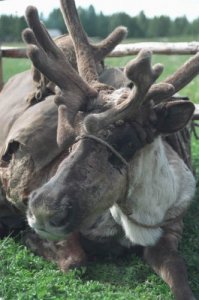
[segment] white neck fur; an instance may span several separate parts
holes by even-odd
[[[131,217],[140,223],[148,225],[155,225],[162,222],[165,218],[178,216],[183,210],[185,210],[190,202],[195,190],[195,181],[191,172],[184,163],[172,149],[162,141],[161,137],[158,137],[154,142],[141,149],[130,163],[130,170],[132,170],[130,175],[131,181],[125,205],[129,208],[128,217],[125,215],[117,204],[113,205],[110,210],[112,215],[116,222],[122,226],[126,236],[133,244],[137,244],[145,246],[155,244],[162,234],[162,228],[145,228],[137,225],[130,221]]]

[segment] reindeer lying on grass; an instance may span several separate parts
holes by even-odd
[[[132,89],[126,88],[116,89],[112,86],[100,83],[94,53],[86,35],[81,26],[73,0],[62,0],[61,5],[64,18],[73,41],[77,60],[78,74],[69,64],[67,58],[51,39],[38,17],[37,10],[33,7],[27,8],[27,18],[30,28],[25,30],[23,36],[28,45],[28,54],[35,67],[56,86],[55,95],[33,106],[30,115],[38,105],[55,102],[58,107],[57,141],[59,148],[52,143],[54,148],[46,147],[40,137],[41,147],[37,152],[44,166],[45,157],[41,155],[55,150],[54,160],[48,163],[48,175],[45,168],[40,170],[33,164],[30,172],[30,153],[23,154],[26,144],[11,145],[4,154],[4,160],[9,160],[9,164],[1,171],[5,191],[12,202],[17,202],[12,189],[15,182],[11,166],[20,167],[20,164],[28,170],[29,183],[25,185],[19,180],[17,196],[24,200],[28,199],[27,219],[29,224],[37,234],[29,233],[26,238],[26,244],[36,252],[44,257],[57,261],[61,269],[65,270],[74,265],[78,266],[86,261],[86,246],[91,242],[96,248],[100,245],[105,248],[107,244],[117,244],[119,248],[126,249],[139,245],[143,247],[144,258],[171,288],[177,300],[188,300],[195,299],[189,286],[185,264],[177,250],[182,233],[182,220],[195,192],[195,181],[191,171],[179,156],[164,139],[164,135],[171,134],[183,128],[191,118],[195,106],[187,101],[170,101],[170,98],[192,80],[198,73],[199,53],[192,58],[174,74],[161,83],[154,84],[164,69],[160,64],[151,67],[151,51],[141,51],[138,56],[125,67],[125,75],[134,85]],[[9,171],[13,178],[13,182],[9,177]],[[40,126],[37,133],[44,129]],[[30,188],[25,191],[24,186]]]

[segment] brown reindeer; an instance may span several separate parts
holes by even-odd
[[[189,286],[184,262],[177,250],[182,233],[182,220],[194,194],[195,188],[195,180],[189,168],[172,148],[164,141],[163,136],[178,131],[184,127],[193,114],[194,108],[192,103],[185,101],[168,101],[172,95],[180,90],[198,74],[199,53],[162,83],[155,84],[163,69],[162,65],[151,66],[151,51],[141,51],[137,57],[126,66],[125,74],[134,84],[133,88],[123,88],[116,90],[111,86],[100,83],[92,48],[81,26],[73,0],[61,0],[62,11],[70,34],[74,44],[77,60],[78,73],[71,67],[63,53],[50,38],[45,28],[39,21],[36,9],[30,6],[26,12],[30,28],[24,32],[24,39],[29,45],[28,54],[35,67],[58,87],[55,101],[58,106],[58,117],[57,140],[60,149],[70,148],[69,155],[61,161],[55,174],[48,182],[32,192],[29,198],[27,216],[29,224],[39,235],[48,240],[66,241],[64,242],[51,242],[40,244],[32,242],[32,248],[48,258],[57,260],[62,265],[61,259],[55,254],[57,248],[62,247],[64,257],[64,249],[73,249],[73,242],[77,243],[79,234],[82,240],[104,245],[113,241],[120,247],[130,248],[137,244],[143,246],[145,259],[171,288],[177,300],[188,300],[195,299]],[[86,259],[80,245],[78,245],[81,259],[77,260],[78,264]],[[51,254],[45,256],[45,246],[53,245]],[[71,259],[72,254],[66,250],[64,262]]]

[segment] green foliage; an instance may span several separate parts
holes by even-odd
[[[96,36],[98,36],[102,38],[106,37],[109,33],[109,20],[107,16],[104,16],[102,12],[98,15],[97,28],[97,32]]]
[[[137,29],[133,29],[135,28],[133,27],[129,29],[130,31],[129,35],[132,36],[133,36],[133,32],[135,31],[136,32],[137,30],[138,34],[137,37],[142,37],[146,38],[148,36],[148,32],[147,28],[149,27],[149,20],[145,15],[143,11],[141,11],[139,15],[137,17],[133,18],[132,19],[135,24],[131,24],[138,27],[134,27]]]
[[[21,31],[27,27],[24,17],[20,17],[9,15],[11,16],[5,15],[1,15],[0,18],[0,44],[3,40],[4,42],[17,41],[21,41]]]
[[[185,17],[177,18],[174,20],[173,29],[173,35],[177,35],[175,36],[181,35],[181,32],[185,32],[183,33],[185,34],[189,33],[189,23],[186,17],[184,16]]]
[[[66,26],[63,19],[60,9],[54,9],[49,15],[48,19],[45,22],[45,26],[46,24],[47,28],[52,29],[59,29],[62,33],[66,33],[67,29],[66,30]]]
[[[97,27],[97,18],[94,7],[91,5],[90,5],[87,12],[87,29],[88,27],[87,32],[88,36],[94,36],[96,35]]]
[[[119,12],[112,15],[106,16],[101,12],[98,15],[95,11],[95,7],[91,5],[86,9],[79,7],[78,10],[79,15],[85,30],[89,36],[94,37],[92,36],[103,38],[117,26],[122,25],[127,27],[129,32],[128,37],[131,38],[136,38],[167,37],[189,35],[194,39],[198,37],[199,17],[190,23],[185,16],[179,17],[173,20],[169,17],[163,15],[148,19],[142,10],[137,16],[131,16],[126,13]],[[0,42],[17,41],[21,41],[21,31],[27,27],[24,17],[19,17],[11,15],[0,15]],[[40,17],[49,29],[58,29],[63,33],[67,32],[67,31],[60,9],[54,9],[49,15],[47,19],[44,20],[41,13]]]
[[[126,26],[126,27],[131,28],[131,18],[128,14],[124,13],[117,13],[113,14],[110,18],[109,23],[109,32],[113,31],[116,27],[121,25]]]
[[[147,36],[150,37],[163,37],[170,36],[172,32],[171,31],[170,29],[173,24],[173,22],[171,22],[170,18],[166,16],[161,16],[159,17],[155,17],[148,23]]]

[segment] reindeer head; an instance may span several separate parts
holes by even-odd
[[[56,46],[39,20],[36,8],[30,7],[27,11],[27,18],[31,29],[27,29],[24,33],[24,39],[29,45],[28,54],[36,68],[60,88],[55,99],[58,109],[57,141],[60,147],[70,147],[70,155],[62,161],[55,175],[44,185],[30,195],[27,215],[30,226],[45,238],[64,239],[70,233],[90,224],[99,215],[115,203],[124,200],[127,192],[128,162],[132,164],[141,148],[150,143],[159,135],[174,132],[184,127],[192,115],[194,108],[192,103],[185,101],[167,101],[171,96],[187,84],[198,73],[199,55],[195,56],[174,74],[161,83],[154,83],[163,71],[163,66],[159,64],[151,67],[151,52],[145,50],[140,52],[138,56],[125,67],[125,74],[134,84],[132,90],[127,88],[116,90],[112,87],[100,83],[96,69],[96,56],[80,23],[73,0],[61,0],[63,15],[74,44],[79,74],[72,68],[60,49]]]

